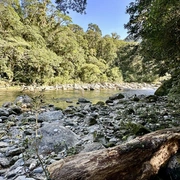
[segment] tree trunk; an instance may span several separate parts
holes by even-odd
[[[160,167],[166,163],[171,156],[175,154],[178,150],[180,146],[180,128],[170,128],[172,129],[167,129],[156,131],[134,139],[124,144],[116,146],[112,148],[104,149],[90,152],[86,153],[81,153],[77,155],[65,158],[64,160],[57,161],[48,167],[50,174],[51,180],[147,180],[153,175],[157,174]]]

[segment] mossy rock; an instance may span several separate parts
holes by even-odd
[[[114,95],[110,97],[109,96],[109,100],[115,101],[113,100],[123,99],[125,96],[123,94],[119,93]]]
[[[129,131],[131,133],[135,135],[143,135],[151,132],[150,131],[150,130],[145,127],[142,125],[138,123],[130,122],[129,121],[126,125],[126,127]]]
[[[98,101],[96,104],[96,105],[103,106],[105,105],[105,102],[101,101]]]
[[[180,102],[180,81],[179,84],[173,87],[172,88],[169,93],[168,95],[168,99],[169,101],[173,101],[177,103],[178,102]]]
[[[170,79],[166,81],[155,91],[155,95],[160,96],[164,96],[168,95],[168,92],[169,94],[171,87],[172,89],[172,83],[173,83],[172,79]]]

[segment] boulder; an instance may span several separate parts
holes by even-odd
[[[163,96],[167,95],[172,87],[172,79],[170,79],[166,81],[155,91],[155,95],[159,96]]]
[[[79,139],[77,135],[67,128],[60,125],[59,124],[58,122],[54,122],[50,123],[47,123],[42,127],[39,129],[39,133],[42,138],[41,138],[38,143],[39,145],[38,151],[43,154],[48,154],[52,152],[59,152],[63,150],[67,150],[72,147],[76,145],[79,141]]]
[[[90,101],[84,98],[79,98],[78,101],[78,103],[90,103]]]
[[[9,114],[8,110],[4,109],[5,108],[0,108],[0,116],[9,116]]]
[[[27,108],[32,107],[32,102],[33,102],[32,98],[31,98],[27,95],[20,95],[22,96],[18,96],[15,100],[14,103],[19,106]]]
[[[109,97],[109,100],[113,100],[122,99],[125,97],[123,94],[119,93],[117,94],[116,94],[112,96]]]
[[[48,121],[52,121],[59,120],[63,118],[63,114],[62,111],[58,110],[59,111],[50,111],[44,112],[39,114],[38,119],[39,122]]]
[[[124,144],[110,148],[105,149],[97,150],[90,152],[81,153],[77,155],[69,157],[51,164],[48,168],[50,175],[51,180],[61,180],[84,179],[88,180],[92,179],[105,180],[116,180],[120,179],[125,180],[145,180],[149,179],[158,173],[161,167],[165,165],[172,156],[177,153],[180,146],[180,128],[174,128],[170,129],[166,129],[150,133],[141,137],[138,137]]]

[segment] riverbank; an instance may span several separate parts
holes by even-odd
[[[24,90],[23,91],[21,86],[15,87],[11,87],[7,89],[4,88],[0,89],[0,105],[1,105],[5,102],[13,102],[16,97],[22,95],[26,94],[32,97],[43,95],[43,101],[46,103],[53,104],[58,107],[64,109],[70,105],[74,105],[75,106],[78,99],[82,97],[87,99],[91,101],[92,103],[96,103],[99,101],[106,101],[110,95],[117,93],[122,93],[125,95],[129,96],[133,96],[134,94],[138,95],[141,94],[150,95],[154,94],[155,90],[156,90],[156,86],[148,84],[140,84],[134,83],[128,84],[130,83],[125,83],[123,84],[110,84],[102,85],[98,84],[94,85],[90,84],[72,85],[66,85],[66,87],[62,88],[62,86],[58,89],[54,87],[38,87],[38,89],[34,90],[33,89],[33,88],[29,86]],[[92,87],[96,87],[97,88],[92,88]],[[43,91],[41,90],[44,89]]]
[[[84,98],[79,98],[77,102],[78,106],[70,106],[63,110],[59,109],[52,104],[46,105],[47,106],[42,105],[41,108],[33,107],[33,100],[27,96],[18,97],[13,103],[5,103],[1,109],[0,107],[0,180],[33,180],[37,179],[42,180],[46,177],[45,171],[47,166],[56,161],[71,155],[111,147],[128,142],[138,136],[142,136],[147,133],[161,129],[175,127],[179,126],[180,118],[178,104],[168,102],[166,97],[159,97],[152,95],[148,96],[144,95],[135,95],[130,97],[126,97],[120,93],[109,97],[105,102],[101,101],[95,104]],[[177,158],[175,155],[169,163],[173,164]],[[174,171],[174,166],[171,170],[171,180]],[[41,99],[36,99],[40,101],[41,103]]]
[[[3,90],[12,90],[27,91],[35,92],[37,91],[42,92],[42,91],[61,90],[89,90],[93,91],[94,90],[113,89],[121,90],[126,89],[150,89],[148,88],[155,89],[156,89],[162,84],[158,83],[150,83],[152,84],[146,83],[137,83],[134,82],[130,83],[98,83],[90,84],[84,83],[76,84],[64,84],[53,86],[46,86],[32,85],[28,86],[22,85],[11,86],[6,84],[7,85],[0,85],[0,89]]]

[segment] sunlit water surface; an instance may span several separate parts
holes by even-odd
[[[48,104],[52,104],[56,106],[57,107],[63,108],[63,109],[71,105],[76,105],[78,100],[78,98],[85,98],[92,102],[93,104],[98,102],[99,101],[103,101],[105,102],[108,98],[109,97],[117,93],[121,93],[125,95],[126,96],[133,96],[134,94],[139,95],[143,94],[145,95],[149,95],[154,94],[155,90],[156,89],[145,89],[131,90],[129,89],[121,91],[119,90],[111,90],[113,89],[107,90],[96,90],[92,91],[72,90],[56,90],[41,92],[35,92],[37,93],[31,92],[22,92],[18,90],[7,90],[2,88],[1,90],[0,88],[0,105],[1,107],[4,102],[14,102],[17,96],[25,94],[29,95],[30,97],[34,97],[39,95],[42,94],[43,96],[43,100]],[[71,103],[67,102],[67,100],[72,102]]]

